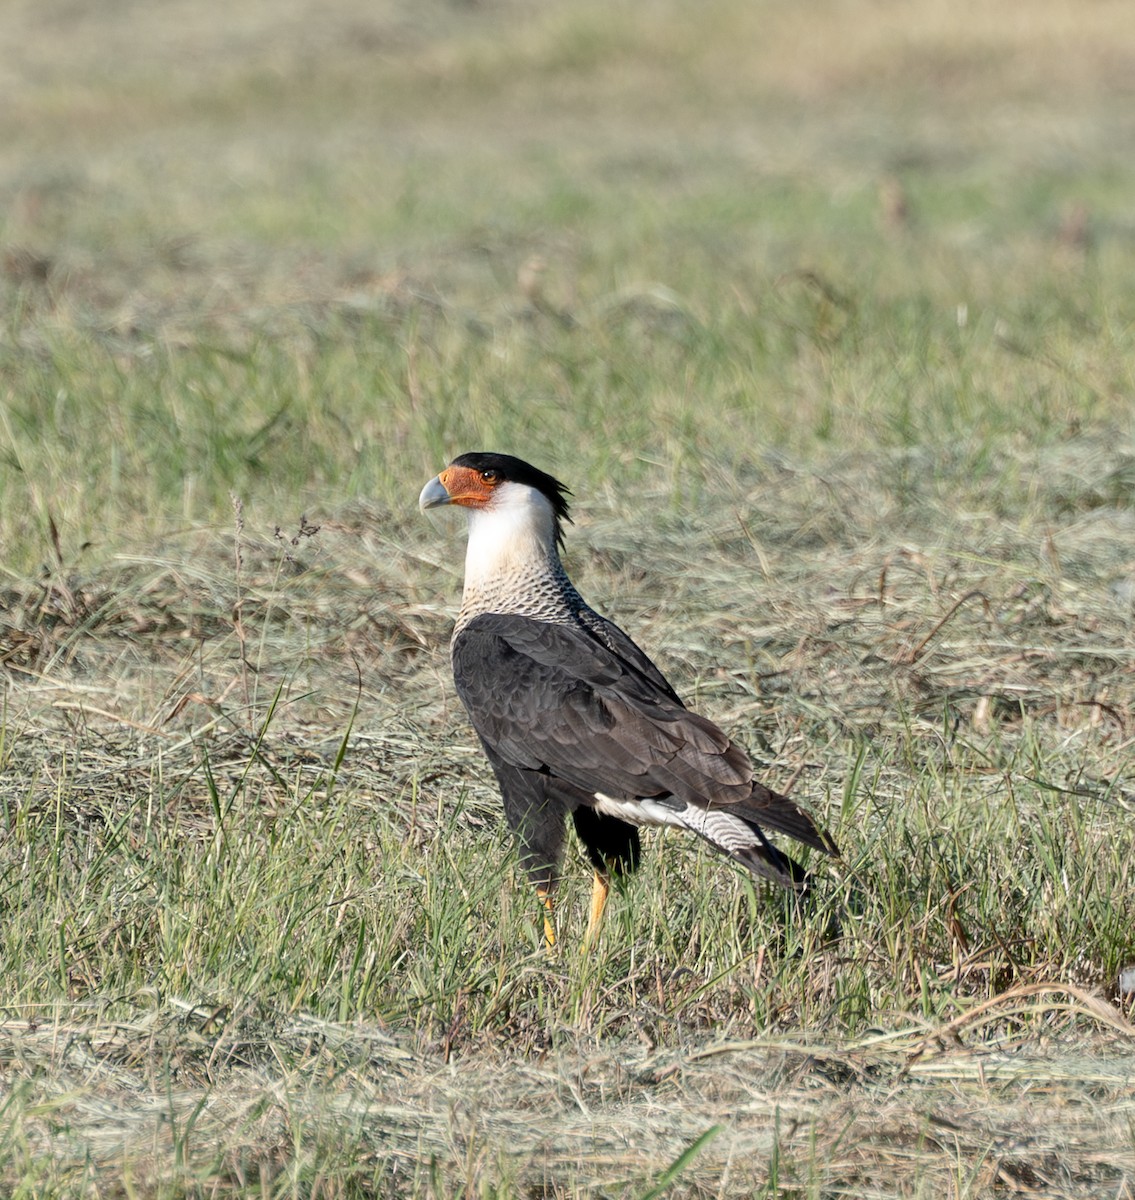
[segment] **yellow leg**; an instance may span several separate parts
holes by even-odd
[[[545,888],[537,888],[537,893],[545,909],[544,927],[546,946],[550,951],[555,945],[556,940],[554,928],[552,923],[553,903],[551,894]]]
[[[582,949],[587,952],[597,940],[604,910],[610,890],[608,880],[597,871],[594,875],[589,922]]]

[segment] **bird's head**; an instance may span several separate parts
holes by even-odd
[[[472,531],[474,524],[528,531],[556,545],[563,545],[562,524],[570,521],[567,488],[550,475],[514,456],[490,452],[470,452],[455,458],[440,474],[429,481],[420,493],[419,506],[424,511],[446,505],[459,505],[468,511]]]

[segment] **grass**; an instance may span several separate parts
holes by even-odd
[[[1131,125],[1121,102],[1132,41],[1122,6],[1049,1],[942,24],[932,4],[910,4],[904,25],[858,6],[821,6],[715,4],[695,20],[678,4],[357,7],[345,1],[313,23],[298,2],[165,20],[115,8],[67,16],[44,4],[13,14],[27,78],[1,122],[0,378],[0,1183],[10,1195],[489,1196],[1127,1194],[1135,1177],[1130,1121],[1131,1012],[1116,979],[1132,959],[1132,369]],[[460,528],[416,513],[417,489],[457,451],[496,446],[554,469],[577,493],[568,565],[586,595],[654,653],[681,693],[744,740],[771,783],[792,788],[837,836],[844,858],[823,864],[815,910],[800,913],[680,837],[651,836],[642,873],[612,903],[599,947],[580,954],[590,879],[579,854],[570,857],[558,913],[561,949],[543,953],[539,909],[516,870],[492,783],[452,690],[444,649],[461,582]],[[120,52],[143,36],[145,62]]]

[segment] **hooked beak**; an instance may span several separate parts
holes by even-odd
[[[452,497],[441,480],[440,476],[436,476],[423,487],[419,497],[419,509],[423,511],[452,503]]]

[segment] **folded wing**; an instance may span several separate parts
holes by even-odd
[[[587,794],[630,803],[656,799],[681,814],[690,805],[694,821],[681,820],[692,828],[705,822],[698,814],[719,812],[784,833],[824,851],[835,850],[804,813],[789,800],[757,783],[749,756],[709,720],[686,709],[647,656],[617,627],[596,616],[592,626],[541,621],[513,615],[490,614],[477,617],[458,634],[452,649],[456,685],[478,734],[500,759],[519,768],[546,773],[566,781]]]

